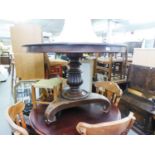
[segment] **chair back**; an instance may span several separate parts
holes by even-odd
[[[135,121],[135,118],[133,113],[131,111],[130,114],[126,117],[120,120],[109,122],[95,124],[91,124],[83,122],[79,122],[76,127],[76,128],[78,132],[78,133],[86,135],[126,135],[128,133],[129,129],[131,129]]]
[[[24,119],[23,113],[24,107],[25,109],[25,104],[23,102],[19,102],[15,104],[10,106],[7,110],[6,115],[7,120],[12,130],[13,134],[18,135],[28,135],[28,133],[26,129],[26,123]]]
[[[48,56],[45,52],[44,56],[45,64],[46,78],[50,78],[60,76],[58,77],[62,77],[63,67],[63,66],[67,66],[68,65],[68,61],[67,61],[60,59],[55,59],[48,57]]]
[[[111,101],[112,105],[118,106],[120,99],[123,93],[121,89],[120,88],[117,83],[109,81],[97,81],[96,83],[95,81],[96,93],[97,93],[101,94],[105,96]]]

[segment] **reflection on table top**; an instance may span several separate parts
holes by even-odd
[[[106,114],[102,112],[102,108],[100,104],[99,105],[93,104],[87,104],[89,105],[84,105],[77,107],[64,110],[63,110],[57,114],[57,121],[52,123],[49,125],[46,124],[44,119],[44,113],[47,106],[48,105],[38,105],[37,109],[32,109],[31,113],[30,114],[30,121],[31,125],[35,131],[39,134],[48,135],[74,135],[78,134],[76,130],[76,127],[77,123],[81,121],[91,123],[96,123],[112,121],[121,119],[121,117],[119,109],[115,107],[112,107],[109,113]]]

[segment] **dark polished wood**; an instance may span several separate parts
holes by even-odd
[[[126,52],[126,50],[127,46],[123,44],[117,44],[99,43],[50,43],[48,44],[35,44],[23,45],[23,47],[27,47],[27,50],[30,52],[43,52],[48,53],[46,52],[53,53],[99,53],[106,52],[107,50],[108,47],[110,49],[107,51],[111,52],[115,51],[115,52],[119,51],[117,52],[123,51],[121,52]]]
[[[70,60],[68,73],[67,84],[71,87],[68,89],[63,91],[62,96],[67,99],[74,100],[82,99],[87,97],[90,94],[87,91],[80,89],[80,85],[84,82],[83,81],[81,77],[81,73],[82,73],[80,69],[80,66],[81,64],[79,60],[82,56],[82,53],[68,53],[67,55]]]
[[[70,87],[69,89],[64,91],[62,95],[65,98],[72,100],[76,100],[80,99],[85,98],[88,96],[88,92],[80,89],[80,85],[82,84],[81,73],[80,68],[79,70],[80,65],[79,58],[82,57],[82,53],[86,53],[107,52],[105,51],[111,52],[115,51],[116,53],[117,51],[120,52],[125,53],[126,51],[126,45],[118,44],[97,43],[96,43],[52,43],[48,44],[35,44],[23,45],[23,47],[26,47],[28,52],[43,52],[48,53],[46,52],[53,53],[66,53],[67,55],[70,59],[70,69],[68,73],[68,77],[67,82],[68,83]]]
[[[129,69],[128,82],[129,80],[129,87],[130,87],[137,90],[141,91],[145,94],[148,95],[146,94],[154,95],[155,97],[155,68],[137,65],[131,65]]]
[[[62,95],[65,99],[76,100],[86,98],[88,97],[88,92],[80,89],[80,85],[82,84],[81,73],[80,68],[79,70],[80,64],[79,60],[82,56],[82,53],[94,53],[98,52],[99,53],[108,51],[109,52],[114,52],[112,51],[126,53],[126,45],[118,44],[97,43],[51,43],[49,44],[35,44],[23,45],[23,47],[26,47],[28,52],[33,52],[56,53],[66,53],[69,58],[70,58],[70,62],[69,64],[70,68],[68,74],[67,82],[69,86],[70,86],[68,90],[63,91]]]
[[[148,67],[144,66],[135,65],[131,65],[129,69],[128,82],[128,87],[124,92],[120,102],[120,107],[123,112],[127,115],[130,112],[128,111],[132,111],[134,112],[136,117],[136,121],[135,126],[146,134],[153,134],[155,131],[155,68]]]
[[[76,127],[77,123],[83,121],[81,122],[96,123],[105,122],[118,120],[121,119],[121,115],[119,109],[115,107],[111,107],[110,111],[107,114],[103,113],[102,108],[103,110],[102,104],[85,104],[87,105],[82,105],[78,107],[71,108],[64,110],[63,110],[57,114],[57,121],[52,123],[49,125],[45,123],[44,113],[46,108],[47,108],[47,105],[40,105],[35,109],[32,110],[29,117],[32,128],[39,134],[48,135],[77,135]]]
[[[49,124],[57,120],[56,114],[62,110],[73,107],[76,107],[80,105],[95,103],[96,104],[101,104],[102,106],[102,112],[107,113],[108,113],[111,107],[111,104],[107,98],[102,95],[94,93],[89,93],[89,96],[86,98],[80,99],[80,98],[77,100],[71,100],[65,99],[61,97],[58,98],[57,101],[54,101],[49,104],[45,112],[45,122],[46,120],[47,124]]]
[[[95,43],[53,43],[49,44],[34,44],[24,45],[24,47],[26,47],[29,52],[34,52],[39,53],[37,52],[54,53],[66,53],[67,55],[70,59],[70,68],[68,76],[67,82],[70,87],[66,90],[63,90],[62,93],[63,99],[65,101],[60,102],[62,104],[54,108],[49,105],[47,109],[45,115],[48,123],[50,119],[54,124],[54,117],[52,117],[56,114],[55,111],[57,112],[63,109],[69,108],[75,106],[73,107],[79,106],[79,102],[81,106],[81,104],[89,103],[95,103],[95,100],[97,103],[101,103],[101,101],[106,104],[102,104],[107,108],[101,108],[102,114],[105,109],[107,113],[110,109],[110,105],[109,102],[105,102],[107,101],[99,96],[98,97],[98,98],[90,96],[93,94],[89,94],[87,91],[79,89],[81,84],[82,84],[81,73],[80,68],[79,70],[80,64],[79,60],[82,56],[82,53],[94,53],[98,52],[99,53],[107,51],[111,52],[116,51],[114,52],[119,52],[126,53],[126,45],[111,44]],[[59,119],[55,122],[59,124]],[[70,102],[68,100],[66,103],[66,99],[70,100]],[[45,117],[43,120],[45,124]],[[51,119],[50,115],[53,114]],[[76,102],[72,102],[73,99]],[[65,104],[69,102],[70,104]],[[71,119],[73,118],[71,114]],[[58,105],[60,103],[58,102],[57,102]]]

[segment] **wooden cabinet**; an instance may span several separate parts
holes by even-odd
[[[14,55],[15,60],[16,74],[17,77],[23,80],[35,79],[39,79],[44,78],[45,74],[44,73],[44,57],[43,53],[30,53],[26,52],[26,48],[25,48],[21,46],[25,44],[42,43],[42,31],[40,27],[41,26],[36,25],[24,24],[18,24],[12,27],[11,28],[11,35],[12,47]]]
[[[146,134],[154,134],[155,132],[155,86],[155,81],[154,83],[155,75],[155,68],[143,66],[135,65],[131,65],[129,70],[128,81],[129,82],[128,87],[124,92],[120,102],[120,108],[123,110],[121,111],[127,115],[130,112],[128,111],[132,111],[135,113],[136,119],[135,127]]]

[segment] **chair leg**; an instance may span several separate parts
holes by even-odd
[[[13,93],[14,101],[16,104],[17,100],[17,88],[20,84],[20,81],[17,81],[15,78],[15,83],[13,87]]]
[[[53,97],[54,101],[56,101],[58,96],[58,92],[57,87],[54,87],[53,90]]]
[[[34,110],[36,107],[36,94],[35,87],[34,86],[30,87],[32,88],[32,103]]]
[[[11,92],[13,95],[14,91],[13,93],[14,89],[13,91],[14,87],[14,63],[12,63],[11,66]]]

